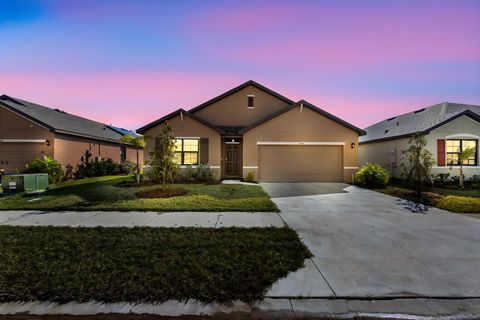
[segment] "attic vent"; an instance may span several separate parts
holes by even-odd
[[[397,120],[396,125],[399,126],[399,121],[398,122]]]
[[[413,112],[416,114],[419,113],[425,110],[425,108],[420,109]]]
[[[66,114],[66,112],[62,110],[58,109],[54,109],[55,111],[61,113]]]
[[[385,134],[387,134],[389,131],[390,130],[385,130]]]
[[[397,117],[391,117],[393,118],[388,118],[387,121],[390,121],[396,118]]]

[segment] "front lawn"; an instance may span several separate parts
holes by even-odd
[[[420,200],[421,203],[449,211],[461,213],[480,213],[480,189],[465,189],[465,190],[450,188],[440,188],[426,187],[421,199]],[[414,199],[412,195],[412,190],[408,189],[404,184],[397,183],[393,183],[382,189],[375,189],[376,191],[413,201],[417,201],[419,199]]]
[[[0,226],[0,302],[23,301],[87,302],[92,300],[108,302],[163,302],[170,299],[181,300],[196,299],[203,302],[226,302],[236,300],[251,302],[262,298],[269,287],[277,280],[302,267],[305,259],[312,255],[290,228],[225,228],[217,229],[195,228],[100,228],[38,227],[22,227]]]
[[[101,211],[252,211],[280,211],[260,186],[243,185],[203,184],[175,184],[174,188],[186,189],[187,195],[168,198],[159,198],[153,199],[136,197],[143,192],[159,189],[159,185],[154,185],[134,187],[120,187],[116,185],[133,180],[132,176],[108,176],[97,178],[88,178],[61,184],[38,196],[27,196],[23,194],[12,195],[0,198],[0,210],[46,210]]]

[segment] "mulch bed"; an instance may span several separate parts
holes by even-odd
[[[168,188],[164,190],[158,189],[143,191],[136,193],[137,198],[169,198],[173,197],[180,196],[187,194],[188,192],[187,190],[180,188]]]

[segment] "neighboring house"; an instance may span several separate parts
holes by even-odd
[[[393,177],[401,178],[401,164],[404,160],[403,151],[407,149],[410,137],[417,133],[425,134],[427,142],[426,148],[433,154],[436,163],[433,167],[432,174],[448,173],[452,176],[458,176],[459,153],[468,147],[474,147],[476,151],[475,155],[463,163],[466,179],[475,174],[480,175],[480,166],[478,157],[480,133],[480,106],[445,102],[395,117],[390,118],[366,128],[367,135],[360,137],[360,164],[369,163],[378,163],[388,170]]]
[[[353,173],[358,170],[358,138],[364,131],[326,112],[303,100],[295,102],[253,81],[249,81],[188,111],[180,109],[153,122],[136,131],[149,136],[145,149],[147,157],[154,147],[155,140],[166,120],[172,128],[177,145],[177,163],[181,166],[203,163],[217,170],[222,179],[230,178],[234,179],[245,178],[249,172],[254,172],[256,180],[289,182],[314,181],[351,182]]]
[[[136,162],[136,149],[121,142],[122,137],[127,134],[135,136],[135,133],[70,114],[58,109],[53,109],[23,100],[3,95],[0,98],[0,169],[4,169],[8,173],[14,173],[23,169],[28,162],[35,158],[42,158],[46,155],[54,158],[64,166],[69,165],[75,166],[81,162],[81,158],[88,149],[92,155],[92,159],[97,156],[104,158],[110,158],[116,162],[127,161]],[[143,150],[141,150],[141,159],[143,164]]]

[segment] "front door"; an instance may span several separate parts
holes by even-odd
[[[225,162],[224,160],[225,168],[225,177],[240,177],[240,169],[241,145],[239,139],[226,139],[224,147],[225,157]]]

